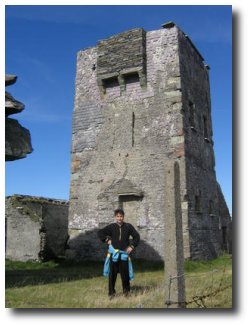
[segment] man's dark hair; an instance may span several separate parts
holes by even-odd
[[[114,213],[115,217],[117,214],[120,214],[124,216],[125,214],[123,210],[124,209],[119,208],[115,210]]]

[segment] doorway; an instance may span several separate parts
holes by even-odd
[[[124,210],[125,214],[125,222],[129,223],[133,225],[136,230],[137,228],[137,213],[139,197],[134,195],[120,195],[119,197],[119,201],[120,207]]]

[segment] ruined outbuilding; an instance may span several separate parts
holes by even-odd
[[[76,259],[103,259],[106,248],[97,237],[97,230],[114,221],[113,210],[120,206],[125,210],[125,221],[132,223],[141,235],[141,243],[133,254],[137,258],[160,260],[164,258],[166,220],[165,216],[165,164],[170,161],[177,161],[180,169],[180,192],[184,254],[185,259],[212,259],[222,254],[223,250],[230,251],[231,245],[231,218],[220,187],[216,179],[209,79],[209,67],[204,63],[204,59],[187,35],[175,23],[171,22],[163,25],[161,29],[147,32],[140,28],[130,30],[99,41],[98,45],[78,52],[75,85],[75,102],[73,117],[71,158],[72,156],[69,216],[69,249],[66,256]]]
[[[17,195],[5,197],[6,239],[6,258],[15,261],[38,261],[42,262],[57,258],[57,257],[64,256],[68,238],[68,201],[51,199],[40,197]]]

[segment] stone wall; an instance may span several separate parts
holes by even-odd
[[[108,87],[115,84],[120,86],[120,92],[126,92],[126,85],[128,81],[132,81],[136,78],[139,80],[142,87],[146,86],[146,32],[140,28],[130,30],[114,36],[108,39],[98,41],[97,68],[97,75],[98,73],[97,81],[102,95],[105,94]]]
[[[197,216],[193,208],[195,197],[199,193],[203,181],[209,189],[202,193],[202,198],[210,199],[217,186],[213,165],[213,157],[212,142],[200,146],[201,141],[197,142],[194,137],[198,132],[190,128],[188,122],[191,118],[188,111],[191,102],[205,111],[207,127],[211,129],[210,101],[208,73],[200,55],[192,43],[175,24],[166,24],[164,29],[146,32],[141,29],[130,30],[98,42],[98,46],[80,51],[77,57],[77,70],[75,82],[75,103],[73,115],[71,158],[71,177],[69,219],[69,244],[68,257],[76,259],[104,259],[106,247],[97,237],[97,230],[114,221],[113,211],[118,207],[123,207],[125,211],[125,221],[130,222],[136,227],[141,236],[141,243],[133,254],[138,258],[157,260],[164,258],[165,202],[165,176],[164,167],[166,162],[174,160],[178,161],[180,168],[180,183],[184,250],[185,258],[212,257],[206,253],[208,242],[196,249],[195,244],[204,239],[196,232]],[[219,225],[205,222],[204,227],[198,227],[207,231],[206,236],[218,238]],[[197,120],[196,127],[202,129],[202,121]],[[213,205],[217,207],[216,198]]]
[[[215,169],[215,160],[213,147],[214,143],[212,138],[213,134],[212,126],[211,107],[209,77],[209,67],[204,65],[203,58],[183,31],[179,30],[180,67],[181,75],[182,101],[183,125],[185,136],[185,147],[186,169],[188,212],[188,223],[190,247],[190,258],[194,260],[197,259],[205,259],[207,260],[215,258],[222,253],[223,248],[221,244],[221,229],[220,224],[221,214],[219,210],[222,200],[218,191]],[[228,211],[223,218],[227,223],[231,223],[231,219]]]
[[[6,221],[7,224],[6,229],[7,238],[6,253],[6,258],[16,261],[27,261],[32,260],[45,261],[60,256],[65,255],[65,249],[68,236],[68,202],[58,200],[36,197],[16,195],[6,197],[5,201]]]

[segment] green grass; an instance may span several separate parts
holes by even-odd
[[[167,297],[163,288],[160,288],[164,282],[164,266],[162,262],[150,262],[134,260],[133,265],[135,277],[135,281],[131,282],[131,291],[128,297],[123,297],[121,282],[118,274],[116,289],[117,295],[111,301],[108,297],[108,279],[102,276],[103,262],[94,262],[88,261],[78,263],[61,259],[56,262],[38,263],[27,262],[27,263],[6,261],[6,307],[13,308],[134,308],[141,303],[145,303],[142,308],[166,308],[165,302]],[[186,261],[185,266],[186,302],[194,301],[194,296],[206,296],[202,303],[208,308],[232,308],[232,261],[228,255],[224,256],[210,262],[198,261],[193,262]],[[187,308],[198,308],[201,301],[196,301],[188,304]],[[207,296],[210,292],[211,293],[220,288],[225,290],[219,292],[215,296]]]
[[[226,254],[224,255],[211,261],[205,261],[201,260],[197,261],[186,261],[185,264],[185,271],[188,272],[204,272],[213,271],[214,269],[223,267],[226,263],[227,266],[231,266],[232,264],[231,256]]]

